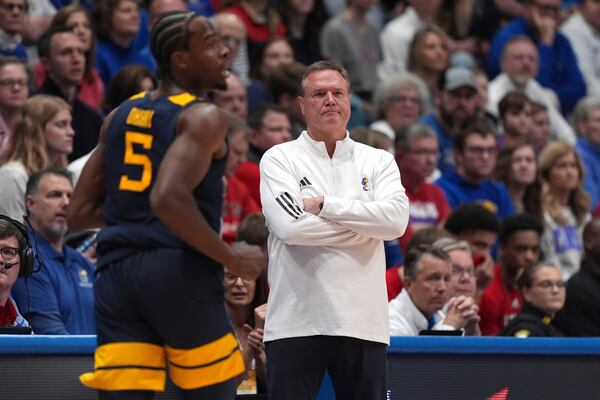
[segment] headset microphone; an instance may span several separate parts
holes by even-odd
[[[13,267],[18,264],[20,263],[18,262],[11,263],[5,262],[4,265],[4,269],[7,270],[11,269]]]

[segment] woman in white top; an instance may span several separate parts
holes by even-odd
[[[542,250],[546,262],[559,266],[563,277],[565,281],[579,270],[583,250],[582,241],[582,228],[590,218],[589,208],[590,198],[583,188],[583,167],[579,157],[572,146],[562,141],[556,141],[548,144],[539,156],[539,165],[542,184],[542,205],[544,216],[545,231],[542,240]]]
[[[28,178],[34,172],[50,167],[66,167],[67,163],[66,156],[72,152],[74,131],[71,126],[72,116],[72,109],[70,105],[58,97],[42,95],[37,95],[27,100],[21,120],[16,125],[7,150],[0,159],[0,213],[20,221],[25,213],[24,195]]]

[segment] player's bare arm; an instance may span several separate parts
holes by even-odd
[[[152,210],[171,230],[187,243],[207,256],[226,266],[238,275],[254,279],[260,275],[263,261],[262,254],[257,246],[228,247],[220,238],[217,232],[212,229],[197,206],[193,197],[193,190],[204,178],[214,158],[226,157],[225,139],[227,127],[227,117],[215,105],[199,104],[183,112],[179,118],[177,129],[178,135],[165,155],[158,172],[156,181],[150,196]]]

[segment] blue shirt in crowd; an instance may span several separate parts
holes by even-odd
[[[43,262],[41,269],[33,274],[26,280],[19,278],[12,289],[12,295],[20,310],[30,323],[35,334],[63,335],[74,334],[95,334],[95,323],[93,287],[94,283],[94,266],[75,250],[65,245],[62,254],[58,252],[38,233],[33,237],[30,231],[30,238]]]
[[[104,40],[100,40],[97,45],[96,62],[96,67],[100,76],[103,81],[106,89],[111,79],[120,69],[129,64],[136,64],[141,65],[147,68],[154,74],[156,73],[156,62],[151,55],[141,49],[135,48],[133,42],[129,48],[123,48],[110,41]]]
[[[460,176],[453,170],[449,170],[438,180],[434,183],[443,189],[449,202],[450,206],[454,209],[460,205],[466,203],[479,203],[483,205],[488,209],[496,214],[499,220],[514,214],[514,208],[509,194],[507,190],[502,184],[486,179],[479,185],[472,184]]]
[[[454,144],[453,140],[445,129],[444,129],[434,113],[430,113],[421,117],[420,122],[432,128],[437,136],[441,155],[438,161],[437,168],[443,173],[454,167],[455,163],[454,156]]]
[[[595,145],[586,138],[579,135],[577,142],[576,147],[579,154],[584,165],[584,179],[583,184],[585,189],[591,197],[592,201],[591,206],[591,210],[595,210],[600,204],[600,146]]]
[[[578,100],[586,94],[586,87],[580,70],[578,66],[577,59],[570,43],[566,36],[557,31],[553,45],[549,46],[540,42],[535,31],[528,26],[526,20],[522,17],[513,20],[497,32],[492,41],[486,64],[488,76],[492,79],[500,73],[500,61],[505,44],[514,36],[527,36],[537,45],[539,56],[539,70],[536,80],[543,86],[555,91],[561,103],[561,110],[565,115],[570,113]]]

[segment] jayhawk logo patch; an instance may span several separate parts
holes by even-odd
[[[370,183],[368,177],[367,178],[366,176],[361,179],[362,190],[365,191],[369,191],[370,189]]]

